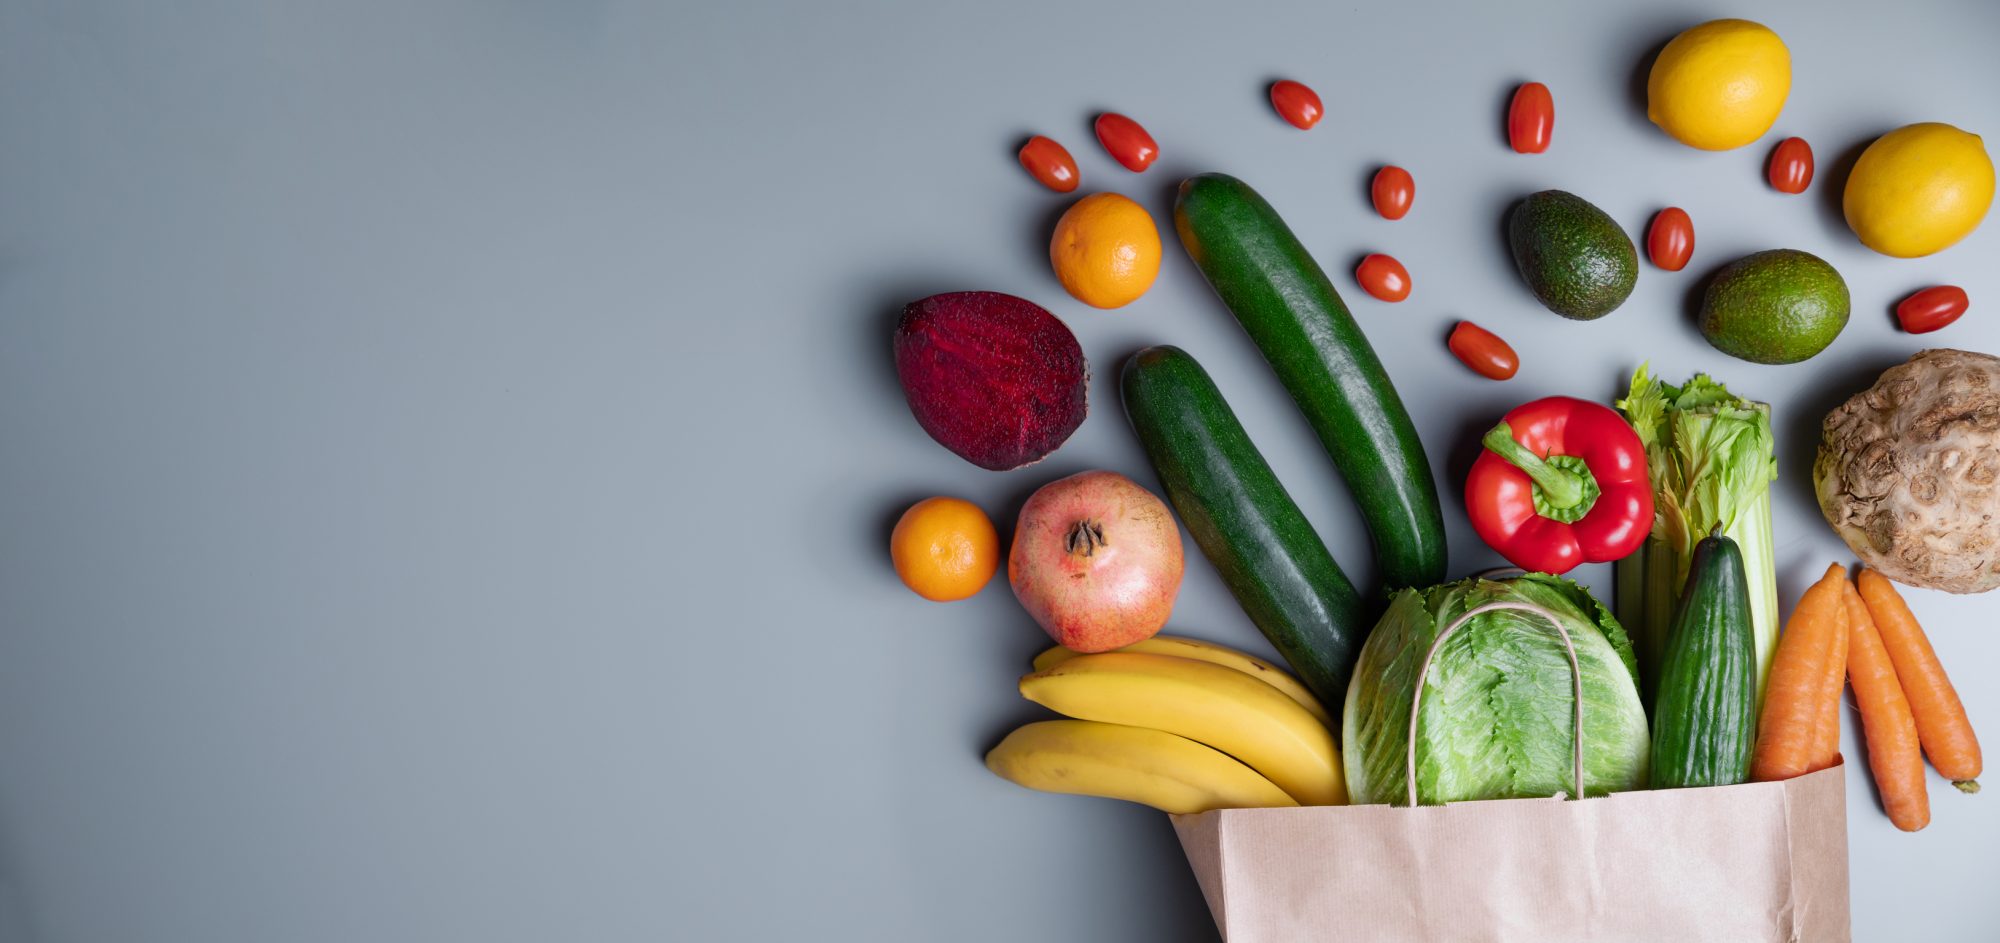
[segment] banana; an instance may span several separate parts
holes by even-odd
[[[1296,802],[1276,785],[1234,759],[1199,743],[1157,730],[1079,720],[1051,720],[1027,724],[1009,734],[985,758],[989,770],[1021,786],[1045,791],[1120,799],[1136,802],[1173,814],[1191,814],[1217,809],[1297,806]]]
[[[1333,721],[1321,702],[1296,678],[1271,662],[1219,644],[1185,637],[1156,636],[1114,650],[1169,655],[1204,661],[1232,668],[1268,683],[1302,705],[1330,729]],[[1055,646],[1036,656],[1032,668],[1038,672],[1082,654],[1062,646]]]
[[[1188,658],[1139,652],[1111,652],[1080,655],[1020,679],[1022,696],[1077,719],[1151,728],[1184,737],[1228,753],[1270,780],[1303,805],[1341,805],[1347,801],[1339,750],[1329,729],[1303,707],[1267,683],[1228,667]]]

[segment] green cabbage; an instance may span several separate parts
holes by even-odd
[[[1344,767],[1353,803],[1402,803],[1406,800],[1405,757],[1415,672],[1438,631],[1469,610],[1493,602],[1525,602],[1553,612],[1571,636],[1583,678],[1585,794],[1596,795],[1640,789],[1646,784],[1650,742],[1631,644],[1616,619],[1583,588],[1557,576],[1530,574],[1507,580],[1470,579],[1427,589],[1398,591],[1363,647],[1348,689],[1343,716]],[[1572,791],[1573,698],[1570,666],[1558,635],[1547,621],[1529,612],[1499,611],[1477,616],[1447,639],[1432,663],[1417,728],[1418,798],[1423,804],[1501,798],[1543,797]]]

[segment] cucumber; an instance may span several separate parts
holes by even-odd
[[[1167,345],[1138,351],[1123,367],[1121,382],[1125,411],[1179,517],[1249,617],[1323,704],[1334,712],[1330,729],[1340,730],[1338,713],[1360,644],[1369,624],[1365,605],[1326,547],[1259,452],[1204,369],[1186,352]]]
[[[1662,659],[1655,705],[1651,767],[1652,785],[1657,788],[1727,785],[1747,782],[1756,732],[1757,665],[1744,560],[1734,540],[1714,534],[1697,543],[1690,561],[1689,577],[1673,619]]]
[[[1181,242],[1206,279],[1249,334],[1304,413],[1352,491],[1372,539],[1386,588],[1427,587],[1443,580],[1448,562],[1442,513],[1430,466],[1409,416],[1376,355],[1322,270],[1269,204],[1241,180],[1221,174],[1203,174],[1182,182],[1173,213]]]

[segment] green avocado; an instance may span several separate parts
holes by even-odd
[[[1636,281],[1639,260],[1633,242],[1610,216],[1586,200],[1565,191],[1549,190],[1528,195],[1511,212],[1508,229],[1510,247],[1519,271],[1538,300],[1550,310],[1568,319],[1595,320],[1615,310],[1630,296]]]
[[[1850,316],[1850,296],[1844,280],[1830,264],[1809,253],[1788,248],[1753,253],[1727,265],[1717,273],[1704,295],[1700,316],[1700,330],[1712,346],[1733,357],[1760,364],[1787,364],[1803,361],[1822,351],[1841,333]]]

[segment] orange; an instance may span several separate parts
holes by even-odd
[[[993,524],[982,510],[968,501],[947,497],[932,497],[916,503],[903,514],[892,531],[890,551],[895,570],[905,585],[924,598],[939,602],[960,600],[976,594],[995,575],[999,560],[999,541]]]
[[[1074,203],[1057,222],[1050,246],[1051,263],[1061,284],[1075,299],[1098,308],[1118,308],[1139,298],[1150,288],[1158,273],[1162,251],[1159,233],[1153,219],[1141,205],[1120,194],[1107,192],[1089,195]]]

